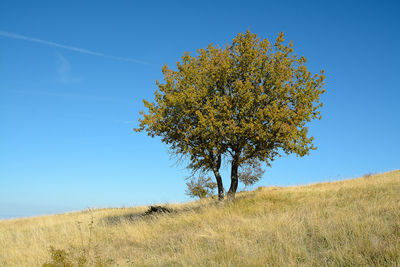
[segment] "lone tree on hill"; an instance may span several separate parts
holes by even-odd
[[[251,165],[255,162],[264,162],[268,167],[274,159],[282,154],[294,153],[301,157],[308,154],[311,149],[317,149],[312,145],[313,137],[308,135],[307,121],[321,118],[319,109],[322,105],[319,100],[320,96],[324,91],[324,70],[318,74],[312,75],[305,65],[306,59],[293,53],[293,43],[284,44],[284,34],[280,32],[274,44],[265,39],[261,40],[248,30],[245,34],[239,33],[230,44],[223,48],[210,44],[206,49],[199,49],[197,57],[185,52],[177,66],[177,70],[170,69],[167,65],[163,66],[164,83],[156,82],[158,88],[155,92],[155,102],[143,101],[148,113],[141,112],[140,126],[135,131],[146,131],[150,137],[160,136],[163,142],[169,145],[171,153],[189,159],[188,167],[194,172],[213,173],[217,182],[219,199],[224,200],[224,190],[220,170],[222,159],[227,159],[231,169],[231,182],[227,197],[233,199],[237,190],[240,175],[238,171],[240,166]]]

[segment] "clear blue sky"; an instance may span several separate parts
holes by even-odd
[[[193,52],[211,43],[225,45],[238,33],[249,29],[263,38],[274,39],[279,31],[285,32],[287,40],[293,40],[295,52],[306,57],[311,71],[326,70],[326,93],[323,97],[322,120],[314,122],[309,126],[319,149],[303,159],[292,156],[277,159],[257,186],[302,184],[355,177],[371,172],[382,172],[400,168],[400,82],[400,6],[397,1],[129,1],[0,1],[0,218],[28,216],[84,209],[90,207],[114,207],[186,201],[184,179],[188,174],[183,165],[176,165],[167,152],[167,147],[157,139],[133,132],[143,106],[142,99],[152,100],[156,79],[162,79],[161,66],[166,63],[173,67],[185,50]],[[225,187],[229,186],[225,172]]]

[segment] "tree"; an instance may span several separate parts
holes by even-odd
[[[169,145],[171,153],[189,160],[188,167],[194,172],[213,173],[217,183],[219,200],[224,199],[224,190],[220,171],[222,158],[229,160],[231,172],[231,184],[227,194],[229,199],[233,199],[237,190],[239,179],[238,167],[249,162],[265,162],[268,166],[278,155],[294,153],[301,157],[308,154],[310,150],[315,149],[312,143],[313,137],[308,135],[307,123],[314,119],[320,119],[320,96],[324,91],[324,71],[314,75],[305,67],[306,59],[293,53],[293,43],[284,44],[284,34],[280,32],[274,44],[265,39],[261,40],[248,30],[245,34],[239,33],[230,44],[223,48],[210,45],[205,49],[199,49],[197,57],[186,52],[177,64],[177,70],[172,70],[166,64],[162,69],[164,76],[164,83],[156,82],[158,88],[155,92],[154,102],[143,101],[148,113],[141,112],[140,126],[135,131],[145,131],[152,137],[159,136],[163,142]]]
[[[252,185],[259,181],[262,177],[265,171],[263,170],[260,162],[258,161],[254,161],[254,160],[243,164],[239,166],[238,177],[239,181],[243,183],[244,184],[244,188],[243,190],[245,191],[247,187]]]
[[[192,177],[190,181],[185,184],[187,185],[186,194],[192,197],[197,197],[201,198],[210,197],[214,196],[214,191],[217,186],[218,185],[214,182],[213,182],[211,177],[200,176],[196,178]]]

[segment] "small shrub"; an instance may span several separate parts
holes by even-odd
[[[170,208],[159,206],[150,206],[148,210],[143,214],[144,216],[149,215],[155,214],[170,213],[173,211],[169,209]]]
[[[186,182],[187,188],[185,193],[191,197],[198,197],[200,198],[211,197],[215,195],[215,190],[217,186],[217,184],[213,181],[211,177],[208,177],[200,176],[197,178],[193,178],[188,182],[187,183]]]
[[[67,251],[63,249],[56,249],[51,246],[49,252],[51,257],[51,261],[43,264],[42,267],[83,267],[88,266],[105,267],[110,266],[115,262],[111,259],[106,259],[99,255],[95,254],[93,258],[89,259],[87,256],[86,250],[78,251],[74,252],[72,248],[67,252]]]
[[[49,251],[51,258],[51,262],[45,263],[41,266],[46,267],[72,267],[74,266],[70,259],[69,258],[69,253],[62,249],[56,249],[52,246],[50,246]]]
[[[112,259],[104,258],[99,252],[98,248],[99,246],[93,242],[93,235],[95,230],[94,223],[94,217],[90,212],[90,221],[88,225],[89,233],[86,241],[82,229],[81,222],[77,221],[77,227],[80,233],[81,241],[81,245],[77,247],[70,246],[68,250],[60,249],[56,249],[52,246],[50,246],[49,250],[51,261],[43,264],[42,267],[80,267],[91,266],[102,267],[111,266],[114,262]]]
[[[265,171],[262,168],[261,162],[253,160],[245,163],[240,166],[239,171],[238,179],[244,184],[244,188],[243,191],[246,191],[247,187],[252,185],[259,181],[262,177]]]

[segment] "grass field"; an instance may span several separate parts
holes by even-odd
[[[0,266],[40,266],[44,263],[54,263],[64,257],[65,266],[76,266],[80,261],[85,266],[147,266],[400,266],[400,170],[344,181],[292,187],[264,187],[250,192],[238,194],[237,199],[233,202],[218,203],[212,199],[177,205],[166,205],[174,212],[160,215],[140,216],[146,211],[147,207],[89,210],[81,212],[21,219],[4,220],[0,221]],[[50,253],[51,245],[55,250]]]

